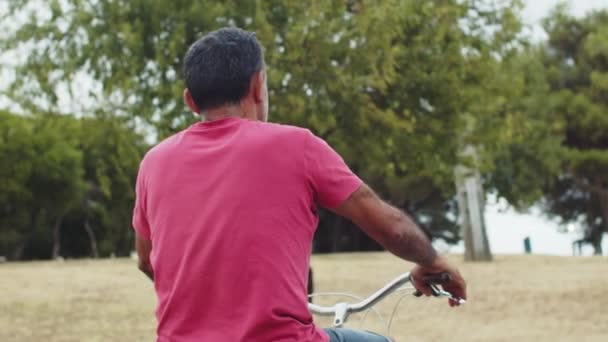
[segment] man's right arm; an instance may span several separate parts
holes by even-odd
[[[384,202],[349,169],[342,158],[323,140],[309,132],[306,136],[303,170],[309,186],[314,192],[315,199],[318,204],[335,212],[351,220],[392,253],[404,259],[419,264],[411,272],[414,285],[418,290],[427,295],[431,294],[431,288],[421,280],[425,275],[446,272],[450,274],[452,279],[448,284],[442,285],[445,290],[462,299],[466,299],[465,284],[457,269],[453,267],[442,257],[438,255],[425,235],[408,216],[401,211]],[[455,301],[450,301],[450,305],[456,305]]]
[[[430,290],[422,280],[423,275],[446,272],[450,274],[452,280],[444,288],[458,298],[466,299],[466,286],[464,281],[457,269],[449,264],[443,257],[439,256],[422,230],[403,212],[381,200],[367,185],[364,184],[340,205],[332,210],[336,213],[351,220],[362,229],[371,237],[393,254],[405,260],[413,262],[419,265],[412,272],[416,288],[425,294],[430,295]],[[450,301],[451,306],[456,302]]]
[[[363,185],[338,207],[334,209],[334,212],[351,220],[361,228],[371,237],[392,253],[401,258],[423,266],[429,266],[434,263],[438,255],[425,235],[410,218],[401,211],[381,200],[367,185]]]

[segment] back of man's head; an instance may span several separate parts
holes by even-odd
[[[184,60],[184,75],[186,86],[192,95],[192,98],[201,111],[227,104],[236,104],[247,95],[252,77],[257,72],[264,67],[262,47],[253,33],[236,28],[223,28],[209,33],[194,43],[189,49]]]

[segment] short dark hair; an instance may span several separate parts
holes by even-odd
[[[237,103],[247,95],[252,76],[257,72],[261,70],[264,64],[262,48],[254,33],[235,28],[223,28],[209,33],[191,45],[184,59],[184,75],[186,86],[191,93],[194,101],[200,109],[204,110],[231,103]]]

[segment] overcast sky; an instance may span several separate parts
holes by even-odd
[[[549,10],[562,1],[555,0],[525,0],[524,20],[530,23],[535,23],[548,14]],[[570,0],[565,2],[569,4],[572,13],[576,16],[582,16],[590,10],[595,9],[608,7],[608,0]]]
[[[525,0],[525,9],[523,13],[523,18],[526,23],[533,26],[531,34],[535,39],[544,39],[546,36],[540,24],[541,20],[548,14],[551,9],[561,2],[566,2],[569,6],[571,13],[576,16],[582,16],[591,10],[601,8],[608,8],[608,0],[571,0],[567,1],[549,0]]]

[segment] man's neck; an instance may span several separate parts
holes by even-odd
[[[250,116],[245,113],[240,106],[236,105],[231,105],[229,106],[223,106],[204,111],[201,113],[201,117],[202,121],[212,121],[230,117],[248,118]]]

